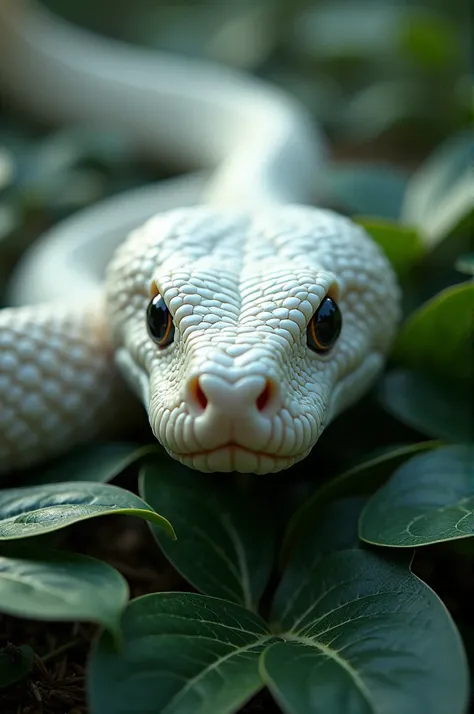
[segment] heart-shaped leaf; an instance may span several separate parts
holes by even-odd
[[[150,454],[159,451],[160,447],[156,445],[142,446],[133,443],[113,442],[107,443],[91,444],[76,450],[57,460],[52,465],[38,473],[36,468],[26,483],[33,485],[48,483],[79,481],[107,482],[112,480],[133,463],[138,461]]]
[[[311,539],[315,523],[319,523],[321,518],[327,510],[328,504],[343,497],[356,496],[367,496],[371,494],[386,482],[399,466],[416,454],[433,448],[440,443],[431,440],[393,449],[373,457],[351,468],[317,489],[313,495],[303,503],[289,522],[284,538],[282,549],[282,562],[286,562],[292,553],[301,549],[303,543]]]
[[[408,570],[406,564],[389,560],[369,551],[352,549],[334,552],[321,559],[301,577],[301,569],[289,569],[280,586],[293,595],[284,601],[277,596],[273,618],[279,622],[285,642],[273,644],[263,653],[261,673],[283,711],[293,714],[346,714],[349,706],[352,714],[417,714],[424,709],[432,714],[463,714],[468,696],[468,672],[460,638],[444,606],[434,593]]]
[[[458,445],[440,448],[410,459],[395,472],[388,483],[371,498],[362,513],[359,525],[359,535],[364,541],[379,545],[403,547],[415,547],[474,535],[474,446]]]
[[[472,338],[474,310],[474,283],[468,282],[445,289],[411,314],[404,324],[397,338],[392,357],[405,367],[431,374],[449,380],[472,380],[474,376],[474,342]]]
[[[423,248],[418,231],[414,228],[402,225],[393,221],[384,220],[367,217],[357,217],[356,222],[360,225],[370,234],[373,239],[382,249],[390,261],[394,269],[400,278],[404,277],[412,266],[420,259],[423,253]]]
[[[88,672],[89,705],[91,714],[201,714],[224,714],[237,711],[262,685],[258,670],[259,655],[266,645],[274,640],[262,619],[239,605],[202,595],[187,593],[157,593],[133,600],[125,611],[122,621],[124,643],[122,649],[117,652],[107,634],[103,634],[93,649]]]
[[[31,670],[33,666],[34,656],[34,652],[27,644],[17,648],[12,645],[8,646],[0,650],[0,688],[5,688],[23,679]]]
[[[46,554],[40,554],[36,551],[3,549],[0,558],[0,611],[17,617],[50,620],[92,621],[100,624],[112,631],[117,638],[120,634],[120,617],[128,599],[128,587],[124,578],[114,569],[105,563],[88,557],[67,552],[49,550]]]
[[[385,374],[380,383],[378,396],[384,408],[405,424],[430,437],[455,442],[471,441],[474,433],[474,416],[471,394],[467,389],[463,391],[457,386],[427,378],[424,374],[405,370],[392,370]]]
[[[306,532],[306,538],[294,552],[275,595],[271,614],[273,631],[280,634],[284,642],[272,644],[262,655],[261,673],[283,711],[289,714],[362,714],[418,714],[421,710],[434,714],[463,714],[468,696],[468,671],[460,637],[446,609],[436,595],[409,570],[411,552],[404,551],[389,558],[353,545],[357,521],[365,499],[353,498],[331,504]]]
[[[258,492],[251,482],[243,490],[238,481],[229,476],[198,474],[173,461],[164,464],[162,460],[149,459],[143,468],[140,480],[140,491],[144,499],[153,507],[158,508],[172,522],[178,537],[173,543],[159,529],[152,527],[153,532],[165,555],[179,572],[198,589],[204,593],[239,603],[251,609],[255,607],[268,582],[274,561],[275,529],[270,510],[262,503]]]
[[[57,483],[10,489],[0,490],[0,540],[9,540],[41,535],[93,517],[115,514],[136,516],[153,522],[171,537],[176,537],[171,524],[133,493],[112,485],[90,482],[73,482],[71,483]]]

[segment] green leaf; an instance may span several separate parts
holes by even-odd
[[[414,228],[402,225],[392,221],[375,219],[370,217],[356,217],[355,220],[360,225],[370,234],[373,239],[382,249],[390,261],[394,269],[399,277],[404,277],[412,266],[420,259],[423,253],[423,249],[418,231]]]
[[[116,637],[120,637],[120,617],[128,599],[128,587],[124,578],[114,569],[105,563],[86,556],[65,552],[51,550],[44,554],[38,552],[19,549],[3,550],[0,556],[0,611],[13,616],[32,619],[60,621],[92,621],[100,624],[109,629]]]
[[[352,64],[356,59],[365,60],[370,59],[378,63],[383,56],[386,61],[396,48],[400,24],[407,9],[395,5],[383,4],[375,4],[370,7],[370,13],[361,13],[361,8],[351,3],[337,4],[313,4],[304,5],[304,12],[296,16],[295,26],[288,35],[288,40],[293,42],[292,51],[305,54],[319,63],[332,59],[347,58]]]
[[[24,645],[18,648],[11,645],[0,650],[0,688],[5,688],[25,678],[31,670],[33,666],[34,656],[34,652],[28,645]]]
[[[412,547],[453,540],[474,535],[474,446],[456,445],[437,449],[410,459],[395,472],[389,482],[371,498],[362,513],[359,525],[360,538],[369,543],[385,546]]]
[[[289,522],[284,538],[282,549],[282,558],[285,563],[292,552],[296,552],[304,541],[312,538],[314,524],[318,523],[327,510],[329,504],[339,498],[351,496],[367,496],[371,494],[387,481],[399,466],[416,454],[436,447],[440,442],[428,441],[396,448],[371,458],[353,467],[339,475],[316,490],[314,494],[302,504]]]
[[[374,142],[381,139],[382,135],[407,133],[416,134],[423,117],[424,106],[416,82],[410,77],[387,77],[376,78],[355,92],[344,104],[344,119],[336,117],[336,122],[346,133],[344,139],[361,143]],[[384,217],[399,218],[404,196],[400,196],[399,210],[396,215],[388,215]],[[437,132],[434,124],[432,131]],[[376,215],[380,215],[380,211],[375,211]]]
[[[9,540],[36,536],[63,528],[72,524],[95,517],[113,514],[136,516],[153,522],[165,531],[168,536],[175,537],[174,530],[170,523],[134,494],[116,486],[90,482],[71,482],[0,490],[0,540]]]
[[[107,482],[112,480],[129,466],[150,454],[159,451],[159,447],[154,445],[141,447],[133,443],[113,442],[87,445],[73,451],[66,456],[59,459],[51,466],[38,473],[33,473],[27,482],[36,485],[40,483],[50,483],[80,481]]]
[[[153,533],[165,555],[179,572],[196,588],[206,594],[226,599],[254,609],[268,582],[274,561],[275,541],[275,529],[270,509],[262,502],[254,485],[250,482],[246,489],[239,487],[239,481],[229,476],[199,474],[171,460],[166,463],[150,460],[144,465],[140,479],[140,491],[144,499],[153,507],[158,508],[172,522],[177,534],[177,541],[171,542],[159,529],[152,527]]]
[[[474,176],[472,169],[472,163],[474,151],[474,143],[471,132],[465,132],[451,137],[434,151],[433,153],[412,176],[408,183],[402,213],[403,221],[418,227],[428,249],[432,249],[443,240],[457,232],[467,222],[471,220],[473,208]]]
[[[358,536],[358,522],[361,511],[368,498],[360,496],[340,499],[327,504],[325,508],[313,511],[314,517],[306,522],[304,530],[299,530],[290,550],[283,550],[283,564],[284,575],[275,593],[272,606],[271,617],[278,619],[277,613],[284,612],[288,603],[292,602],[293,598],[298,591],[295,587],[295,582],[303,582],[307,579],[318,562],[331,553],[338,551],[358,548],[360,544]],[[281,631],[281,626],[279,622],[272,628]],[[288,573],[288,566],[291,572],[291,577],[287,577]]]
[[[104,633],[93,649],[88,671],[88,694],[91,714],[209,714],[225,714],[236,711],[263,686],[258,671],[259,655],[265,646],[274,639],[262,619],[239,605],[202,595],[187,593],[156,593],[133,600],[125,611],[122,621],[124,644],[120,652],[115,651],[109,637]]]
[[[261,674],[283,711],[293,714],[361,714],[416,714],[424,710],[433,714],[463,714],[468,700],[468,670],[459,635],[444,605],[430,589],[409,571],[405,563],[383,558],[375,552],[351,549],[334,552],[321,559],[301,577],[301,570],[290,565],[281,586],[293,595],[285,601],[275,598],[278,605],[272,616],[279,621],[284,642],[271,645],[262,656]]]
[[[14,155],[3,146],[0,144],[0,193],[9,186],[11,185],[15,178],[16,168]]]
[[[462,273],[467,275],[474,276],[474,252],[468,254],[462,255],[457,259],[455,266],[456,270]]]
[[[430,437],[455,442],[471,441],[474,433],[474,411],[472,405],[471,393],[466,390],[462,391],[454,386],[439,382],[435,382],[422,374],[404,370],[392,370],[385,374],[379,385],[379,398],[385,409],[405,424]]]
[[[457,61],[461,61],[459,40],[456,30],[456,25],[451,24],[447,16],[439,16],[434,13],[421,12],[417,17],[416,11],[405,16],[405,22],[401,29],[400,37],[401,43],[400,51],[407,57],[412,57],[419,65],[428,69],[441,70]]]
[[[474,627],[472,624],[462,621],[457,623],[464,645],[470,667],[471,677],[471,692],[474,692]]]
[[[474,283],[468,282],[445,289],[410,315],[402,327],[394,347],[393,358],[406,367],[452,380],[472,380],[474,361],[473,321],[474,317]]]
[[[406,174],[393,166],[344,163],[332,165],[324,176],[325,188],[333,202],[341,204],[351,213],[375,216],[396,220],[399,216],[407,181]]]

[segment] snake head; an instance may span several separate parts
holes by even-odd
[[[132,233],[113,258],[107,273],[107,302],[118,367],[147,409],[152,431],[171,456],[192,468],[202,471],[269,473],[288,468],[309,454],[327,424],[368,389],[379,373],[394,336],[399,316],[399,292],[391,266],[380,250],[360,227],[331,211],[299,206],[270,207],[260,211],[226,211],[203,206],[170,211],[156,216]]]

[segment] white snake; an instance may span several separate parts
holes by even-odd
[[[106,423],[125,420],[129,409],[115,366],[147,409],[152,432],[174,458],[199,471],[267,473],[287,468],[308,454],[328,422],[365,392],[379,373],[399,319],[399,292],[392,269],[381,251],[360,227],[333,212],[303,205],[312,199],[321,167],[321,145],[301,107],[291,97],[261,82],[204,62],[174,57],[123,45],[68,25],[32,0],[0,0],[0,88],[21,106],[47,121],[108,121],[135,134],[138,148],[154,158],[164,156],[205,172],[118,196],[78,213],[43,236],[27,254],[15,276],[10,296],[12,306],[0,311],[0,466],[4,471],[38,463],[101,433]]]

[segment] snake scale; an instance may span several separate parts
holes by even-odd
[[[132,47],[71,26],[33,0],[0,1],[0,88],[11,101],[47,122],[109,122],[134,134],[137,150],[152,158],[166,156],[193,170],[189,175],[110,198],[72,216],[41,237],[25,255],[13,278],[8,307],[0,311],[0,468],[5,471],[38,464],[102,433],[107,424],[126,421],[129,409],[124,383],[146,408],[152,432],[172,457],[199,471],[267,473],[286,469],[309,453],[327,424],[367,390],[381,370],[399,321],[399,289],[388,260],[363,229],[344,216],[310,205],[323,167],[323,141],[296,100],[264,82],[204,61],[191,60]]]

